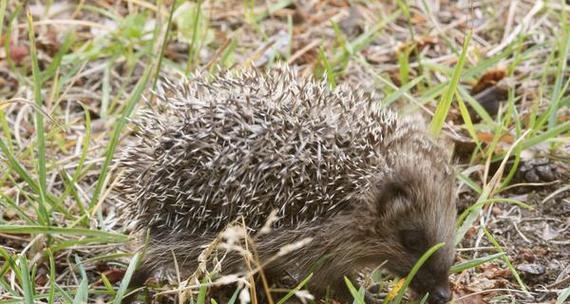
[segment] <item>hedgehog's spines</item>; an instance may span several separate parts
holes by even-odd
[[[278,209],[280,219],[274,226],[294,225],[334,215],[354,200],[368,193],[375,179],[391,169],[382,148],[387,144],[400,141],[399,124],[392,112],[380,109],[379,104],[370,95],[341,85],[331,91],[327,82],[300,78],[295,71],[284,65],[279,65],[264,74],[254,69],[236,72],[223,72],[209,81],[200,75],[174,82],[166,78],[161,80],[156,90],[156,104],[143,111],[135,122],[139,141],[125,152],[121,161],[126,172],[122,184],[130,218],[140,221],[139,228],[154,226],[175,231],[203,232],[209,230],[219,230],[238,215],[243,215],[255,229],[273,209]]]

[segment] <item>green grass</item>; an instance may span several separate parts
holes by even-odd
[[[45,139],[44,122],[44,114],[36,110],[35,121],[37,152],[37,165],[39,190],[38,211],[39,221],[46,226],[50,225],[51,216],[48,211],[46,199],[47,188]],[[33,77],[34,99],[38,108],[42,108],[43,103],[41,91],[43,82],[42,84],[38,63],[33,20],[30,12],[28,12],[27,17],[28,23],[29,39],[31,48],[32,70]]]
[[[102,7],[97,3],[85,3],[72,9],[67,17],[39,18],[23,2],[2,0],[0,4],[0,34],[4,39],[4,66],[9,72],[5,79],[16,79],[17,89],[7,88],[0,97],[0,233],[5,239],[0,240],[0,303],[83,303],[97,299],[120,304],[141,256],[126,245],[131,239],[118,219],[120,211],[113,203],[112,189],[117,178],[113,161],[129,130],[129,120],[162,73],[175,78],[176,74],[212,73],[220,67],[234,67],[253,61],[268,48],[278,29],[286,33],[290,44],[282,50],[276,50],[269,61],[289,60],[306,45],[318,40],[318,46],[301,54],[293,64],[318,77],[325,75],[332,88],[352,79],[364,80],[360,85],[379,94],[382,107],[392,107],[405,114],[420,112],[426,114],[430,131],[436,138],[458,133],[475,146],[458,168],[458,180],[476,199],[458,215],[456,244],[460,248],[471,230],[496,252],[485,254],[461,253],[461,261],[452,267],[451,273],[477,272],[488,263],[498,264],[513,273],[512,287],[526,292],[532,288],[516,270],[510,246],[488,226],[487,210],[505,205],[527,210],[533,209],[533,204],[509,196],[512,184],[525,152],[535,149],[555,154],[566,152],[570,130],[568,115],[570,77],[567,65],[570,46],[570,27],[566,10],[547,8],[540,13],[547,21],[536,26],[544,40],[535,41],[532,33],[522,33],[494,55],[487,56],[482,38],[493,48],[501,42],[495,35],[503,28],[503,21],[487,15],[491,27],[484,33],[468,28],[441,30],[442,24],[434,24],[435,12],[423,21],[418,18],[418,12],[405,1],[370,3],[354,1],[364,13],[357,21],[360,31],[353,35],[346,33],[341,17],[349,14],[347,8],[325,5],[322,11],[305,14],[294,9],[291,0],[269,2],[239,1],[236,12],[219,9],[220,1],[176,2],[176,6],[168,6],[172,1],[138,1]],[[508,98],[497,115],[488,114],[469,90],[488,70],[503,66],[508,77],[518,85],[508,87]],[[64,18],[92,22],[82,28],[67,26],[56,46],[49,44],[51,26]],[[415,265],[395,299],[385,303],[401,303],[414,274],[438,247],[434,245]],[[313,277],[307,276],[291,290],[272,294],[277,304],[285,303],[306,287]],[[196,303],[205,304],[211,282],[206,280],[190,291]],[[358,304],[365,303],[364,289],[347,279],[346,284]],[[438,50],[423,49],[418,40],[431,35],[439,37]],[[28,56],[23,60],[11,56],[15,46],[27,46]],[[563,303],[570,296],[570,289],[563,285],[556,297],[557,303]],[[96,269],[97,265],[125,273],[118,279]],[[392,286],[399,278],[381,275],[382,286]],[[237,289],[229,303],[240,302]],[[489,141],[480,139],[482,133],[493,134]],[[499,164],[499,169],[491,173],[491,164]],[[511,143],[503,141],[506,135],[514,139]],[[469,112],[476,114],[481,120],[474,120]],[[506,165],[510,159],[514,162],[510,169]],[[41,25],[46,19],[54,24]]]
[[[441,100],[437,105],[436,110],[432,119],[430,127],[432,134],[436,136],[440,134],[442,128],[449,111],[454,96],[461,76],[462,70],[466,60],[467,51],[472,35],[472,31],[470,31],[466,37],[463,46],[461,54],[455,67],[452,75],[451,80],[444,93]]]
[[[397,304],[401,303],[407,289],[415,275],[426,261],[438,250],[445,246],[445,243],[439,243],[434,245],[423,254],[418,260],[412,268],[407,276],[401,289],[397,295],[392,303]]]

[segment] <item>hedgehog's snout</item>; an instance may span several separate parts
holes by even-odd
[[[447,274],[435,275],[432,274],[420,275],[415,278],[412,283],[413,288],[421,297],[427,293],[429,293],[429,297],[428,302],[431,304],[444,304],[449,302],[452,298],[452,292],[450,288],[449,280]]]
[[[452,298],[452,294],[451,290],[448,285],[444,286],[439,286],[433,289],[430,293],[430,297],[429,302],[433,304],[444,304],[449,302]]]

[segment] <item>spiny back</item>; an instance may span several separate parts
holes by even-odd
[[[137,132],[138,140],[127,148],[119,162],[124,171],[121,189],[129,211],[128,219],[137,221],[138,229],[150,227],[159,231],[204,233],[220,231],[226,224],[240,216],[244,216],[247,226],[255,230],[263,224],[272,210],[277,209],[279,219],[273,226],[294,226],[334,215],[344,208],[350,208],[350,202],[368,194],[375,181],[390,171],[383,156],[385,139],[395,132],[399,123],[392,111],[380,110],[378,102],[362,92],[345,87],[330,90],[326,83],[300,77],[286,66],[279,65],[264,74],[251,69],[230,73],[223,73],[210,80],[201,76],[174,82],[164,79],[156,93],[158,104],[142,111],[134,121]]]

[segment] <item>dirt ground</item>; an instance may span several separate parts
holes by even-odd
[[[504,262],[486,264],[455,277],[455,286],[458,293],[465,293],[465,303],[479,303],[484,300],[490,303],[554,303],[558,290],[565,288],[570,284],[570,186],[568,163],[543,159],[533,160],[521,166],[514,184],[503,196],[520,200],[528,203],[533,209],[522,208],[518,206],[496,204],[484,211],[484,222],[486,227],[494,236],[508,254],[512,264],[518,272],[522,280],[529,288],[529,293],[511,291],[521,290],[512,273],[504,269]],[[482,250],[494,248],[488,241],[482,240],[475,231],[475,227],[461,243],[464,248],[478,247]],[[472,204],[474,198],[468,193],[462,193],[459,203],[460,208],[466,204]],[[512,292],[509,296],[498,296],[508,290]],[[462,256],[464,252],[460,248],[458,256]]]

